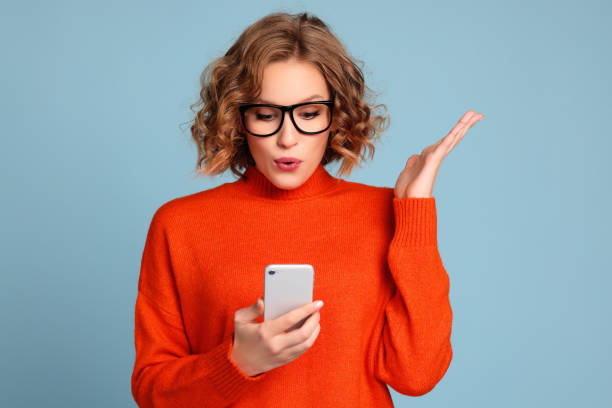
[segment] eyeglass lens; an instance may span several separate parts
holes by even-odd
[[[307,132],[320,132],[327,128],[330,122],[331,115],[329,107],[324,104],[311,103],[294,108],[293,116],[298,129]],[[245,125],[249,132],[257,134],[265,135],[276,132],[279,128],[283,113],[280,109],[272,107],[251,107],[244,112]]]

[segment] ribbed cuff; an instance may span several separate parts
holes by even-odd
[[[266,372],[254,377],[247,376],[230,358],[233,344],[233,333],[224,339],[222,343],[213,349],[209,354],[211,367],[209,372],[208,377],[220,394],[221,394],[230,401],[238,398],[243,391],[266,376]]]
[[[394,197],[393,202],[395,222],[395,230],[392,243],[404,246],[426,246],[437,245],[437,217],[434,197],[410,197],[401,199]]]

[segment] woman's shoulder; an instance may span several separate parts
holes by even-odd
[[[170,199],[162,203],[154,212],[153,218],[158,220],[168,222],[168,219],[174,219],[188,217],[198,214],[206,213],[207,209],[214,208],[219,205],[220,201],[227,198],[230,193],[230,183],[223,183],[223,184],[204,190]]]
[[[343,201],[345,206],[360,214],[365,211],[372,215],[377,214],[386,217],[393,213],[393,206],[394,188],[369,184],[362,182],[343,180],[341,191],[339,199]]]
[[[373,185],[368,184],[359,182],[342,179],[344,187],[344,192],[349,194],[353,194],[359,197],[365,198],[368,197],[375,199],[379,199],[386,200],[393,197],[394,189],[390,187]]]

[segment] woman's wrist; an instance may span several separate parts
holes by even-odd
[[[252,369],[251,371],[237,356],[236,350],[234,347],[230,355],[230,360],[239,368],[241,372],[250,377],[254,377],[259,373],[254,373]]]

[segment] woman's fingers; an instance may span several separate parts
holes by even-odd
[[[469,128],[485,115],[475,113],[472,109],[463,115],[458,122],[447,135],[435,143],[427,147],[421,152],[421,156],[426,156],[432,153],[441,156],[441,158],[447,155],[454,147]]]
[[[313,320],[312,324],[316,324],[315,328],[310,328],[306,331],[304,331],[306,338],[302,337],[299,341],[295,343],[291,346],[286,347],[283,351],[283,353],[293,359],[295,355],[300,355],[312,346],[314,342],[318,336],[321,329],[318,318],[315,323]]]
[[[464,114],[462,118],[458,122],[451,130],[448,135],[438,142],[442,155],[445,156],[452,150],[470,128],[478,121],[484,117],[484,115],[477,113],[471,110]]]
[[[446,154],[451,151],[473,125],[485,116],[481,114],[476,113],[470,117],[459,130],[455,136],[451,145]]]

